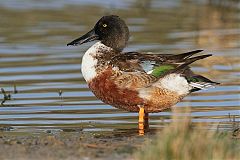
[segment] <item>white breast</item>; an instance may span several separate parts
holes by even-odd
[[[96,66],[98,61],[95,57],[97,56],[95,55],[101,54],[100,51],[101,48],[101,51],[107,49],[109,50],[109,47],[106,46],[100,42],[98,42],[96,43],[86,51],[84,55],[83,55],[81,68],[82,74],[84,78],[87,82],[91,81],[97,74],[96,70]]]

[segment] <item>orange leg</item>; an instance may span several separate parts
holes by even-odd
[[[148,113],[145,113],[145,111],[143,107],[140,107],[139,112],[139,135],[144,135],[146,130],[147,132],[149,129],[149,125],[148,121],[149,117],[148,118]]]

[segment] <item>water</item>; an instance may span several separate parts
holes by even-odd
[[[176,105],[180,112],[179,116],[191,116],[194,122],[205,122],[214,127],[231,128],[229,116],[236,116],[236,121],[240,121],[240,89],[239,84],[240,58],[239,54],[240,44],[240,30],[239,3],[232,2],[224,6],[218,3],[210,4],[205,1],[132,1],[81,1],[73,0],[69,1],[57,0],[50,1],[18,0],[12,1],[0,1],[0,88],[4,89],[7,94],[11,94],[11,99],[4,102],[0,109],[0,125],[2,129],[19,132],[24,131],[41,132],[47,129],[57,130],[72,129],[88,131],[102,130],[106,131],[131,130],[137,128],[137,113],[131,113],[116,109],[103,103],[92,94],[82,76],[80,70],[81,58],[83,54],[93,43],[75,47],[67,47],[66,44],[89,30],[101,16],[108,13],[120,15],[129,25],[131,33],[131,38],[126,51],[147,51],[163,53],[180,53],[196,49],[204,49],[206,53],[213,53],[213,57],[197,62],[192,65],[194,71],[222,84],[216,88],[192,94]],[[168,110],[160,113],[150,114],[150,122],[151,128],[161,128],[171,120],[172,112]],[[191,115],[182,114],[187,107],[191,107]],[[0,99],[3,100],[4,94],[0,93]]]

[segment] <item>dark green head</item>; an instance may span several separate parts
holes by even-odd
[[[111,15],[109,16],[105,16],[100,19],[95,25],[93,29],[84,35],[77,39],[67,44],[68,45],[78,45],[95,40],[99,40],[105,45],[114,49],[115,50],[120,51],[124,50],[123,49],[126,45],[129,38],[129,31],[127,26],[124,21],[117,16],[115,15]]]

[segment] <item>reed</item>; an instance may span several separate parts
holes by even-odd
[[[193,124],[191,121],[190,116],[187,116],[179,120],[179,116],[177,117],[173,117],[173,122],[168,126],[158,133],[155,139],[151,139],[147,140],[146,145],[143,146],[141,150],[136,153],[136,159],[145,160],[158,160],[165,159],[163,160],[171,159],[196,160],[211,159],[215,159],[219,160],[224,159],[232,160],[236,159],[240,159],[240,141],[239,137],[234,136],[233,132],[226,131],[212,130],[206,129],[207,126],[202,124]],[[239,127],[232,130],[239,130]]]

